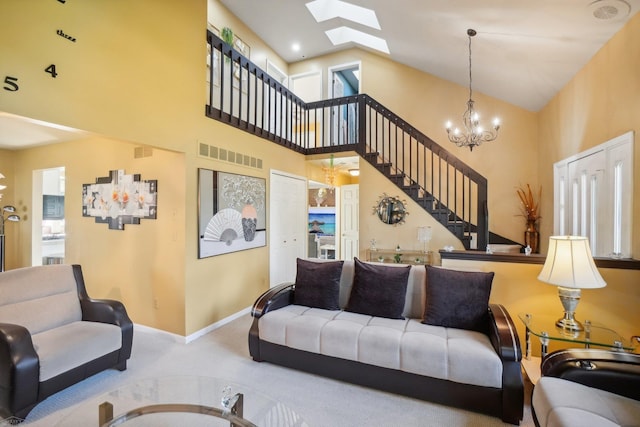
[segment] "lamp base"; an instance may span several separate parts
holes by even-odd
[[[558,289],[558,294],[564,309],[564,316],[556,322],[556,326],[566,331],[575,332],[585,330],[581,323],[576,320],[574,316],[576,308],[581,296],[581,290],[578,288],[568,288],[559,286]]]
[[[556,327],[565,331],[574,332],[579,332],[584,330],[583,325],[578,321],[573,318],[573,313],[571,313],[571,317],[567,319],[567,313],[565,313],[565,317],[561,318],[556,321]]]

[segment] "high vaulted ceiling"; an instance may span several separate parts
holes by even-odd
[[[393,60],[465,86],[469,84],[467,28],[474,28],[478,34],[472,39],[473,89],[533,111],[540,110],[640,8],[640,0],[349,0],[348,3],[374,10],[380,25],[379,30],[338,17],[317,23],[306,6],[311,0],[219,0],[228,8],[286,61],[291,63],[347,48],[363,47],[352,42],[335,47],[324,32],[344,25],[386,40],[390,54],[382,54]],[[0,112],[0,148],[15,149],[76,139],[85,135],[81,132]],[[295,41],[302,48],[296,53],[290,48]]]
[[[319,23],[314,19],[306,4],[313,0],[220,0],[224,5],[250,28],[285,60],[290,63],[343,49],[362,46],[352,42],[334,47],[325,31],[344,26],[385,39],[390,51],[388,58],[467,87],[469,83],[467,28],[475,29],[478,33],[472,40],[473,89],[532,111],[539,111],[640,8],[640,0],[365,0],[346,0],[351,4],[374,10],[382,29],[378,30],[338,16]],[[290,48],[295,41],[302,48],[296,52]],[[344,3],[337,0],[322,0],[328,3]]]

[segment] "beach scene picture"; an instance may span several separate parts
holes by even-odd
[[[315,233],[323,235],[335,235],[336,227],[336,217],[334,213],[309,213],[309,233]]]

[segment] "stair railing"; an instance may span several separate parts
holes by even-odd
[[[208,49],[208,92],[209,102],[205,109],[207,116],[304,154],[330,153],[341,151],[355,151],[382,172],[409,196],[461,239],[467,250],[471,245],[471,234],[477,234],[476,247],[484,250],[489,240],[486,179],[455,156],[374,99],[364,94],[306,103],[290,91],[281,83],[254,64],[210,31],[207,31]]]

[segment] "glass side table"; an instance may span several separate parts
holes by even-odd
[[[525,357],[522,362],[524,368],[531,381],[535,384],[540,375],[540,361],[547,354],[549,341],[558,341],[570,344],[568,347],[584,346],[584,348],[597,347],[604,347],[619,351],[634,351],[634,346],[630,340],[625,339],[614,330],[588,320],[583,321],[584,330],[579,332],[565,330],[555,326],[557,318],[549,316],[533,315],[526,313],[519,313],[518,316],[525,326],[526,330],[526,340]],[[539,339],[541,346],[541,357],[532,357],[532,335]]]

